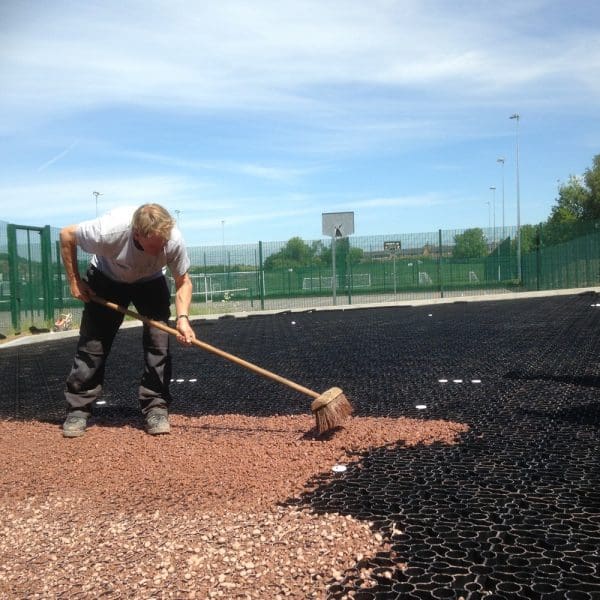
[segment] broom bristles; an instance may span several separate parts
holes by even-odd
[[[315,416],[317,429],[320,434],[340,426],[346,418],[352,414],[352,406],[343,393],[340,393],[332,400],[313,411]]]

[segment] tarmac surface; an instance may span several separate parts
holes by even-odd
[[[193,321],[199,338],[317,391],[341,386],[360,416],[442,419],[468,424],[469,431],[456,446],[381,447],[363,456],[355,467],[297,499],[297,504],[323,512],[335,512],[370,521],[393,551],[377,555],[370,566],[383,572],[396,562],[409,565],[369,590],[339,587],[330,591],[336,599],[354,591],[354,599],[414,598],[465,598],[600,599],[600,466],[598,462],[600,413],[600,297],[596,292],[502,300],[293,312]],[[306,413],[311,400],[294,391],[282,395],[280,385],[195,348],[183,348],[174,343],[173,404],[170,412],[188,415],[246,414],[256,416]],[[76,337],[55,335],[29,344],[7,345],[0,349],[0,418],[61,422],[64,415],[62,392],[75,347]],[[103,401],[95,410],[105,421],[125,422],[137,413],[136,391],[142,367],[140,327],[125,327],[118,335],[108,364]]]

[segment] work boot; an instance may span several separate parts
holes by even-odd
[[[148,434],[153,435],[170,434],[170,426],[167,412],[163,410],[151,410],[146,416],[145,422],[146,426],[146,430]]]
[[[63,424],[63,437],[70,438],[79,437],[84,435],[86,429],[88,417],[84,414],[78,413],[70,413],[66,418]]]

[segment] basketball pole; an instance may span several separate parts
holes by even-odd
[[[333,305],[336,306],[337,304],[336,290],[337,286],[336,277],[336,238],[335,233],[332,237],[332,283],[333,301]]]

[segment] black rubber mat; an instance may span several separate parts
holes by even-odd
[[[445,419],[467,424],[471,429],[456,446],[389,447],[374,449],[334,480],[323,480],[316,490],[293,502],[324,512],[334,511],[370,521],[393,549],[368,558],[348,573],[345,582],[331,589],[331,598],[340,598],[352,591],[356,600],[397,598],[416,599],[600,599],[599,549],[600,545],[600,375],[600,310],[597,294],[422,306],[294,313],[194,322],[200,338],[320,392],[334,385],[342,387],[359,415]],[[173,411],[190,415],[238,413],[257,415],[307,413],[310,399],[196,348],[184,348],[174,345]],[[31,345],[15,346],[0,350],[0,417],[61,422],[64,411],[62,390],[75,346],[74,337]],[[136,391],[141,370],[140,328],[120,331],[107,370],[104,405],[97,407],[95,418],[116,424],[137,418]],[[379,585],[369,589],[361,588],[360,567],[372,568]],[[392,579],[383,574],[403,562],[407,569],[392,569]]]

